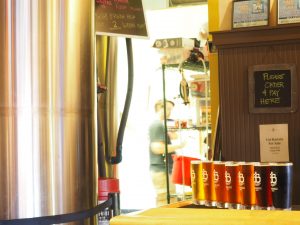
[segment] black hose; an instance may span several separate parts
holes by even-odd
[[[128,76],[127,93],[123,112],[119,128],[117,140],[116,151],[116,156],[110,158],[110,163],[113,164],[117,164],[121,162],[122,160],[122,146],[125,129],[130,107],[132,97],[133,87],[133,79],[134,75],[133,68],[133,58],[132,47],[132,43],[130,38],[126,38],[127,55],[128,61]]]

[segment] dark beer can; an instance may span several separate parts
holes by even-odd
[[[292,206],[292,197],[293,175],[293,163],[272,163],[270,166],[270,179],[272,194],[273,206],[275,209],[282,210],[291,210]]]
[[[254,179],[256,198],[256,209],[263,209],[270,210],[272,207],[272,196],[270,180],[270,163],[255,163],[254,168]]]

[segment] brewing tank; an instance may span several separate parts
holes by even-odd
[[[92,208],[97,204],[97,168],[96,139],[97,135],[96,126],[96,79],[94,71],[94,0],[0,0],[0,7],[0,150],[0,218],[5,220],[62,214],[75,212]],[[94,224],[92,219],[79,224]]]

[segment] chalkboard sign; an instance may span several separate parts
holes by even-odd
[[[276,65],[259,65],[253,66],[249,68],[249,73],[248,77],[249,83],[249,106],[250,112],[257,113],[274,113],[295,112],[297,107],[297,99],[296,91],[297,85],[295,71],[295,65],[284,64]]]
[[[135,37],[148,37],[143,8],[142,0],[96,0],[95,7],[95,26],[96,34],[100,34],[116,36]]]

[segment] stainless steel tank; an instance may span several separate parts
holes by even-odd
[[[96,147],[97,143],[96,120],[96,79],[94,71],[94,0],[0,0],[0,139],[0,219],[27,218],[76,212],[94,207],[97,203],[97,171],[96,166],[97,160]],[[93,224],[93,219],[89,219],[79,224]]]
[[[118,104],[116,96],[118,95],[117,80],[117,63],[118,59],[117,55],[118,51],[118,38],[116,37],[96,36],[96,62],[98,74],[98,79],[99,83],[104,85],[108,90],[98,95],[98,103],[97,108],[98,120],[97,118],[98,126],[98,163],[98,169],[99,177],[113,178],[117,177],[117,167],[109,162],[111,157],[116,155],[116,147],[118,131],[120,121],[118,119]]]

